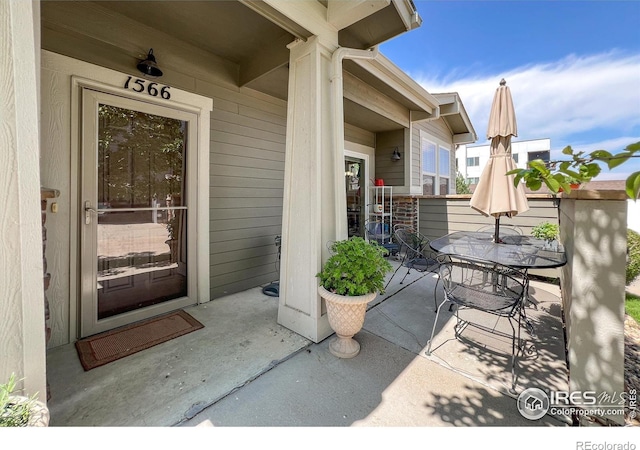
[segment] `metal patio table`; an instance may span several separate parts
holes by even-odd
[[[516,235],[502,236],[502,243],[495,243],[493,233],[485,232],[454,232],[429,242],[433,250],[453,257],[457,256],[488,261],[527,271],[531,269],[543,269],[560,267],[566,264],[566,255],[563,247],[559,243],[556,248],[552,248],[546,241],[525,235]]]

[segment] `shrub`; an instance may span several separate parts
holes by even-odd
[[[26,401],[16,401],[16,397],[12,397],[16,384],[15,376],[13,373],[6,384],[0,384],[0,427],[22,427],[27,426],[31,413],[31,409],[34,399],[29,399]]]
[[[373,241],[369,242],[360,237],[351,238],[333,243],[331,247],[332,256],[325,263],[321,272],[316,275],[320,280],[320,284],[327,290],[340,295],[353,296],[358,296],[376,292],[383,293],[385,276],[393,268],[384,257],[388,250]]]
[[[627,253],[626,276],[626,285],[629,285],[640,273],[640,234],[628,228],[627,235]]]
[[[559,229],[558,225],[548,222],[543,222],[532,228],[531,235],[539,239],[550,240],[557,239],[559,234]]]

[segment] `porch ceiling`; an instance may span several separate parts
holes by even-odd
[[[44,25],[60,33],[82,35],[87,33],[85,25],[82,32],[72,21],[99,14],[102,19],[95,19],[94,27],[110,16],[128,18],[130,24],[140,23],[140,31],[151,29],[157,31],[156,40],[163,35],[176,39],[200,50],[202,59],[211,54],[213,60],[221,58],[237,66],[237,85],[248,87],[281,99],[287,100],[289,51],[287,45],[297,38],[306,39],[314,33],[278,11],[271,1],[253,0],[214,0],[202,1],[180,0],[138,0],[68,1],[44,0],[41,12]],[[421,20],[409,0],[354,2],[350,15],[340,15],[345,3],[318,0],[319,9],[326,10],[327,17],[340,27],[339,45],[362,49],[369,48],[419,25]],[[374,132],[397,128],[397,124],[359,105],[349,104],[345,106],[345,119],[350,123]],[[393,92],[392,88],[357,66],[351,64],[346,70],[358,72],[358,76],[383,93],[397,100],[409,109],[416,109],[415,105]],[[115,41],[108,36],[108,30],[103,30],[92,38],[104,45],[113,46]],[[357,20],[364,13],[356,9],[375,6],[378,10],[373,14]],[[155,54],[161,54],[161,48],[157,48]],[[356,21],[348,22],[349,17]]]

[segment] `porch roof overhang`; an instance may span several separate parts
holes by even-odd
[[[153,45],[163,68],[201,70],[197,62],[208,68],[220,63],[225,77],[234,78],[238,86],[246,87],[286,100],[288,92],[289,43],[333,30],[334,35],[338,29],[339,45],[347,48],[368,49],[390,38],[420,25],[421,21],[411,0],[322,0],[303,2],[271,0],[203,1],[179,0],[150,2],[146,0],[76,1],[60,1],[50,0],[42,4],[43,48],[71,56],[87,54],[87,49],[80,51],[74,48],[78,45],[111,53],[115,47],[125,51],[117,56],[120,64],[127,65],[126,60],[138,60],[149,49],[143,45]],[[361,88],[361,97],[345,97],[345,118],[349,123],[374,132],[408,127],[412,120],[432,118],[438,115],[438,101],[383,56],[379,55],[375,60],[345,61],[344,72],[367,87],[367,91],[382,102],[376,106]],[[190,48],[182,55],[182,42]],[[148,43],[140,45],[142,35]],[[166,57],[162,49],[170,47]]]
[[[116,14],[192,45],[200,49],[238,65],[238,86],[246,86],[285,99],[287,94],[287,79],[289,56],[287,45],[296,39],[306,40],[311,37],[338,33],[338,46],[366,50],[405,32],[418,27],[422,21],[412,0],[327,0],[304,1],[260,0],[210,1],[172,0],[150,2],[145,0],[71,1],[52,1],[45,3],[44,16],[49,24],[55,26],[54,22],[48,19],[53,10],[51,5],[62,4],[67,12],[74,15],[71,9],[91,11],[96,17]],[[98,24],[102,21],[95,18],[94,23]]]
[[[369,60],[360,59],[354,60],[345,60],[343,66],[345,73],[345,120],[357,126],[374,131],[386,131],[403,127],[408,128],[411,122],[437,118],[440,114],[438,100],[383,55],[379,54],[375,59]],[[356,98],[349,86],[357,82],[368,87],[370,92],[362,94],[360,98]],[[372,113],[378,114],[375,118]]]
[[[437,93],[433,94],[439,104],[440,115],[443,119],[453,134],[453,144],[468,144],[477,141],[477,135],[472,125],[469,117],[466,111],[458,93],[454,92],[452,93]]]

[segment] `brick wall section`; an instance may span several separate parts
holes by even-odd
[[[46,253],[47,234],[46,223],[48,207],[48,199],[56,198],[59,194],[57,190],[45,188],[41,188],[41,206],[42,228],[43,254],[43,274],[45,313],[45,337],[47,345],[51,337],[50,314],[49,304],[46,291],[48,290],[51,279],[51,275],[48,271]],[[47,400],[50,400],[49,384],[47,381]]]
[[[414,197],[401,197],[393,196],[393,216],[394,214],[393,222],[394,226],[399,225],[405,225],[414,229],[414,230],[418,230],[418,199]]]

